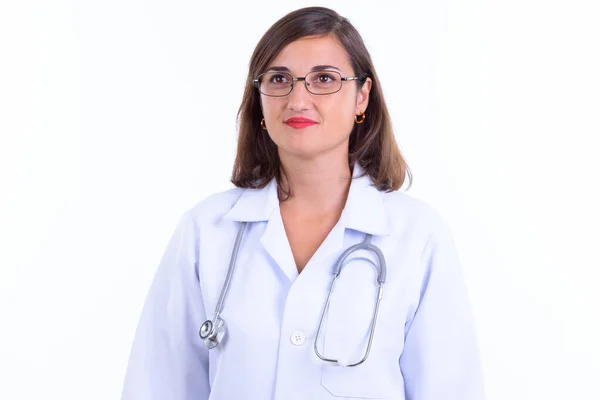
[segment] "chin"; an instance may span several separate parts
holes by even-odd
[[[280,152],[287,156],[292,156],[298,158],[309,159],[319,155],[323,152],[317,149],[309,148],[293,148],[287,148],[281,149],[280,147]]]
[[[307,144],[302,146],[296,145],[298,146],[279,146],[279,153],[285,157],[290,156],[297,158],[306,159],[310,159],[322,156],[328,153],[334,154],[336,150],[336,146],[328,146],[330,147],[319,145],[321,146]]]
[[[306,135],[291,135],[287,132],[281,132],[283,133],[274,137],[279,140],[275,141],[280,154],[306,159],[317,157],[329,153],[333,155],[337,152],[342,151],[347,151],[348,142],[347,138],[337,141],[324,141],[322,136],[317,132],[313,132],[316,134]]]

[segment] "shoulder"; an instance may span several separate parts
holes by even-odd
[[[436,234],[448,234],[449,230],[446,220],[436,208],[426,201],[413,196],[401,191],[395,191],[387,193],[381,192],[382,197],[388,218],[393,230],[397,232],[401,232],[414,238],[419,237],[426,240]]]
[[[207,224],[213,225],[219,221],[235,204],[246,189],[238,187],[219,192],[214,193],[199,201],[190,208],[185,214],[198,225]]]
[[[420,259],[424,261],[425,269],[421,269],[424,274],[434,263],[438,269],[442,268],[448,271],[455,270],[460,270],[458,252],[454,236],[446,219],[436,208],[426,201],[416,198],[403,192],[397,191],[383,194],[384,201],[388,217],[394,236],[405,243],[409,243]]]

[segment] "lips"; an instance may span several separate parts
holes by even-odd
[[[283,122],[285,123],[289,126],[296,129],[301,129],[317,124],[317,122],[307,118],[299,117],[292,117]]]

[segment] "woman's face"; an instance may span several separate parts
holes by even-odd
[[[325,155],[347,157],[349,137],[355,121],[355,116],[363,113],[367,107],[371,81],[369,77],[359,92],[357,81],[344,81],[340,90],[334,94],[318,95],[310,93],[302,81],[294,82],[292,92],[285,97],[272,97],[261,94],[262,109],[267,131],[271,138],[278,147],[278,151],[281,158],[295,157],[308,158]],[[350,65],[346,51],[333,36],[312,37],[303,38],[288,44],[275,59],[266,71],[288,72],[292,77],[303,77],[309,72],[322,69],[339,72],[342,77],[354,77],[355,73]],[[324,87],[331,80],[325,72],[318,75],[319,83],[315,82],[310,87],[316,89],[322,82]],[[283,83],[282,76],[271,77],[275,84]],[[296,119],[304,118],[313,122],[298,123]]]

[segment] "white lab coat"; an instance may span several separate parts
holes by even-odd
[[[233,189],[210,196],[184,214],[162,258],[142,311],[131,352],[121,400],[268,400],[383,399],[394,400],[483,400],[483,380],[469,302],[452,236],[440,215],[424,202],[399,191],[388,193],[378,192],[367,175],[352,181],[342,216],[302,272],[298,274],[280,215],[275,180],[263,189]],[[372,242],[382,250],[387,262],[387,277],[370,355],[364,363],[355,367],[340,367],[323,362],[316,355],[313,347],[319,320],[330,286],[334,264],[344,249],[363,240],[367,232],[373,235]],[[358,260],[343,268],[323,325],[324,332],[317,348],[326,356],[351,362],[360,360],[365,351],[377,296],[376,269],[368,262]],[[197,332],[203,321],[212,317],[225,279],[240,221],[249,221],[240,249],[234,274],[221,316],[227,323],[227,340],[211,351],[205,347]],[[353,254],[377,260],[369,252]],[[356,164],[354,178],[364,171]]]

